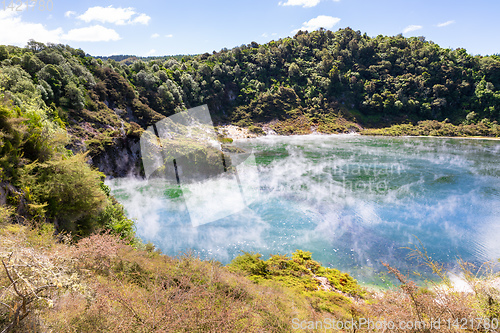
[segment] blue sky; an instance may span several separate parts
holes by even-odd
[[[217,51],[225,47],[229,48],[254,41],[262,43],[292,35],[299,29],[305,28],[310,31],[322,27],[334,30],[347,27],[366,33],[370,36],[385,35],[424,36],[443,47],[457,48],[461,47],[473,54],[500,54],[500,21],[498,17],[500,10],[500,1],[486,0],[467,1],[435,0],[290,0],[214,1],[186,0],[182,1],[138,0],[116,1],[112,0],[82,1],[43,0],[52,10],[41,7],[39,2],[35,8],[27,7],[25,1],[17,13],[12,6],[4,9],[0,1],[0,44],[10,44],[24,46],[30,38],[40,41],[68,44],[93,55],[132,54],[143,56],[152,55],[192,54]],[[10,0],[4,0],[8,7]]]

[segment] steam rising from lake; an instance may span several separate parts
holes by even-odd
[[[404,271],[414,264],[406,258],[409,251],[406,247],[420,240],[431,256],[445,264],[453,265],[458,257],[474,262],[479,262],[500,258],[500,176],[500,141],[435,138],[379,138],[345,135],[323,136],[265,137],[258,139],[237,141],[236,145],[254,152],[259,171],[260,189],[258,197],[245,210],[209,224],[193,227],[183,197],[176,195],[176,185],[156,180],[152,182],[134,179],[115,179],[109,182],[114,194],[125,207],[129,216],[137,221],[137,233],[143,240],[155,243],[165,254],[176,255],[192,249],[202,257],[227,263],[243,250],[262,253],[266,257],[274,253],[289,254],[299,248],[313,252],[313,258],[321,262],[350,272],[363,281],[371,281],[383,270],[380,261],[388,262]],[[210,195],[219,185],[221,193],[228,185],[221,179],[197,188],[197,196],[206,198],[209,207],[217,207],[221,203]],[[224,204],[231,205],[231,197]]]

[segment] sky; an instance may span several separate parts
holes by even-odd
[[[255,42],[263,43],[294,35],[299,29],[311,31],[322,27],[333,31],[348,27],[374,37],[378,35],[393,36],[402,33],[405,37],[423,36],[445,48],[463,48],[475,55],[499,54],[500,10],[500,0],[478,0],[472,1],[452,0],[255,0],[249,1],[163,0],[102,0],[98,1],[26,0],[21,1],[1,0],[0,5],[0,44],[24,46],[30,38],[40,42],[64,43],[95,56],[104,56],[122,54],[145,56],[205,53]]]

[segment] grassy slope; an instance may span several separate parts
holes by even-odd
[[[108,234],[93,235],[74,244],[69,237],[59,236],[59,242],[53,238],[53,227],[47,224],[34,229],[19,225],[1,224],[0,229],[0,257],[5,265],[0,274],[0,328],[10,332],[271,332],[321,332],[335,320],[354,322],[358,325],[357,333],[373,331],[367,324],[367,320],[393,322],[396,327],[403,321],[422,321],[430,325],[430,318],[442,320],[443,328],[431,332],[465,332],[457,326],[450,329],[443,324],[448,320],[482,318],[489,321],[499,320],[500,308],[499,291],[472,278],[468,279],[476,294],[466,294],[444,289],[426,289],[418,287],[393,268],[388,268],[401,281],[401,288],[372,294],[361,289],[348,275],[319,267],[307,252],[297,251],[291,258],[275,256],[263,262],[258,255],[244,254],[226,268],[215,262],[201,261],[187,254],[177,258],[161,255],[152,244],[131,246]],[[355,298],[339,291],[336,287],[331,291],[318,290],[319,283],[312,275],[327,277],[332,286],[345,287]],[[466,332],[485,332],[485,321]],[[409,328],[400,332],[415,332]]]
[[[331,292],[329,298],[322,296],[322,303],[329,302],[330,311],[324,311],[325,304],[319,305],[320,297],[311,292],[306,296],[279,283],[269,283],[257,284],[244,277],[243,273],[234,273],[214,262],[205,262],[188,255],[177,258],[160,255],[151,244],[136,248],[122,243],[111,235],[96,235],[83,239],[76,244],[58,243],[53,239],[50,224],[37,230],[17,225],[4,225],[0,230],[0,256],[5,262],[20,292],[33,301],[28,307],[32,312],[19,326],[20,331],[35,327],[37,331],[58,332],[161,332],[165,331],[186,332],[289,332],[293,318],[306,319],[342,318],[350,320],[352,311],[362,311],[360,305],[347,297]],[[22,298],[17,294],[4,271],[0,275],[0,288],[1,302],[6,303],[0,309],[0,328],[7,326],[13,318],[8,309],[22,303]],[[38,293],[36,298],[31,290],[47,285],[51,287]],[[22,309],[20,315],[26,312]]]

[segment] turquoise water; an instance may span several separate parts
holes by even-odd
[[[190,222],[189,210],[177,187],[157,180],[153,182],[128,178],[110,180],[113,193],[125,207],[130,217],[136,219],[138,235],[145,241],[153,241],[165,254],[176,255],[191,250],[203,257],[227,263],[242,251],[260,252],[266,257],[270,254],[288,254],[298,249],[311,251],[315,259],[326,265],[350,272],[363,282],[376,283],[384,269],[380,262],[387,262],[405,272],[415,269],[415,262],[408,258],[409,248],[420,241],[432,258],[452,268],[458,257],[477,264],[500,257],[500,141],[438,138],[385,138],[349,135],[321,136],[266,137],[258,139],[236,141],[236,145],[254,153],[258,171],[257,197],[245,209],[216,221],[195,227]],[[210,194],[213,189],[206,184],[197,188],[210,206],[216,207],[222,203]],[[222,204],[231,206],[231,197]],[[226,187],[223,182],[212,186]]]

